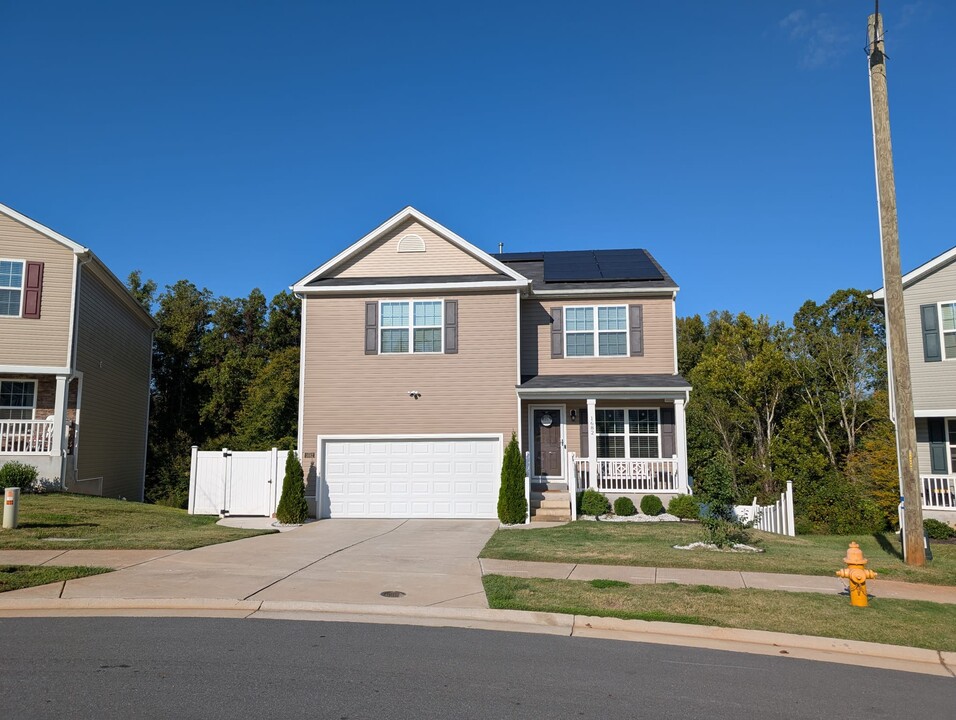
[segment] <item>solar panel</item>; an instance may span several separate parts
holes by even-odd
[[[643,250],[601,250],[597,251],[572,251],[544,253],[544,282],[575,282],[663,280],[664,276],[658,269]]]

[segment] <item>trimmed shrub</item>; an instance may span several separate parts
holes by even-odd
[[[512,437],[505,451],[501,473],[501,480],[497,510],[498,517],[501,523],[510,525],[524,523],[527,515],[528,508],[524,490],[525,467],[514,431]]]
[[[10,461],[0,467],[0,489],[5,489],[11,487],[19,487],[24,493],[32,490],[37,480],[38,470],[32,466],[15,461]]]
[[[737,520],[730,520],[715,514],[701,520],[702,525],[705,531],[705,541],[713,544],[720,548],[728,547],[737,544],[748,544],[751,540],[750,535],[745,525]]]
[[[700,504],[696,497],[682,494],[676,496],[670,500],[667,509],[668,513],[677,517],[681,520],[695,520],[699,519],[700,511]]]
[[[640,507],[642,513],[649,516],[655,516],[661,514],[664,510],[663,504],[660,498],[655,495],[648,495],[641,498]]]
[[[581,502],[581,512],[586,515],[600,516],[606,514],[610,509],[610,505],[606,496],[596,490],[588,489],[584,491]]]
[[[620,516],[632,516],[636,514],[636,509],[632,500],[629,497],[623,496],[616,499],[613,504],[614,514]]]
[[[939,540],[943,540],[956,537],[956,529],[945,523],[935,519],[930,518],[923,521],[924,530],[929,538]]]
[[[295,452],[290,450],[287,456],[282,494],[276,512],[276,518],[280,524],[300,524],[304,522],[308,513],[308,507],[304,495],[303,470]]]

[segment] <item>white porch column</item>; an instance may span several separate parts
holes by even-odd
[[[678,461],[678,471],[681,485],[684,493],[689,492],[688,477],[686,431],[685,408],[685,399],[674,399],[675,421],[675,442]]]
[[[64,449],[67,410],[69,395],[69,376],[63,375],[56,375],[56,381],[55,400],[53,421],[54,425],[52,436],[51,454],[55,456],[61,456]]]
[[[589,488],[597,488],[597,467],[596,426],[596,399],[592,398],[587,398],[588,432],[589,466]]]

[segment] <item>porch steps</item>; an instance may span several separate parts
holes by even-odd
[[[570,495],[567,491],[547,489],[549,490],[532,490],[531,495],[530,510],[531,522],[555,522],[570,521]]]

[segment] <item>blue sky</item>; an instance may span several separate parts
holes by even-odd
[[[646,247],[681,284],[680,315],[726,308],[788,321],[806,298],[821,301],[837,288],[881,285],[865,43],[871,0],[608,2],[170,2],[0,2],[5,99],[0,117],[0,201],[94,249],[121,278],[135,268],[164,286],[184,277],[221,295],[239,296],[259,286],[270,298],[409,203],[488,251],[503,241],[507,250]],[[904,271],[956,245],[956,107],[948,47],[956,9],[946,0],[884,1],[893,135]]]

